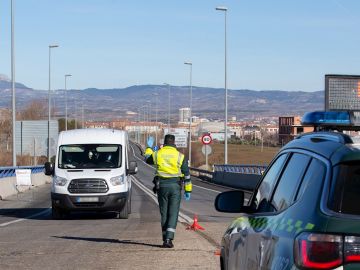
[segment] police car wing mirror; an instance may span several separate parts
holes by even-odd
[[[44,171],[45,175],[54,175],[54,163],[48,162],[47,161],[44,165]]]
[[[215,200],[215,206],[216,210],[220,212],[235,213],[246,212],[246,207],[244,207],[244,192],[242,191],[237,190],[235,191],[231,191],[225,192],[218,194]]]
[[[135,161],[130,161],[129,163],[128,174],[136,174],[138,171],[137,162]]]

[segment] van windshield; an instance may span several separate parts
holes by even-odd
[[[360,196],[359,198],[360,190],[360,161],[353,161],[351,162],[343,163],[334,167],[334,170],[331,193],[329,199],[329,208],[335,211],[340,213],[356,215],[360,215]]]
[[[121,155],[122,149],[121,145],[99,144],[82,144],[80,145],[62,145],[59,150],[58,167],[62,169],[89,169],[94,168],[117,168],[121,167]]]

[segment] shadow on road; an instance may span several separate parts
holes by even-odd
[[[0,217],[2,216],[16,218],[20,218],[38,220],[47,220],[50,218],[51,214],[51,209],[49,208],[2,208],[4,209],[0,209]]]
[[[163,245],[158,245],[146,243],[139,242],[131,240],[123,240],[104,238],[94,238],[82,237],[62,236],[52,236],[52,237],[61,239],[74,240],[88,241],[90,242],[109,243],[122,244],[137,245],[153,247],[161,248],[162,246]]]
[[[47,220],[52,219],[51,214],[51,208],[42,208],[0,208],[0,217],[8,217],[15,218],[19,219],[19,218],[35,220]],[[89,220],[108,219],[112,219],[116,218],[116,212],[88,212],[74,212],[70,214],[63,218],[63,220]]]

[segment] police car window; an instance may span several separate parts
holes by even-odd
[[[334,174],[332,192],[330,196],[329,207],[333,210],[340,213],[356,215],[360,215],[360,161],[355,161],[353,162],[346,163],[338,165],[334,169]]]
[[[323,180],[326,172],[326,168],[324,163],[314,158],[313,158],[306,172],[296,196],[295,201],[301,198],[303,194],[307,191],[314,191],[317,186],[322,185]]]
[[[254,201],[255,207],[257,210],[257,212],[265,212],[270,211],[272,210],[268,208],[270,199],[271,193],[276,183],[276,181],[286,160],[287,154],[283,154],[275,161],[267,172],[262,181],[259,187]]]
[[[280,178],[279,182],[277,186],[272,199],[271,204],[276,211],[281,211],[285,209],[291,205],[294,200],[296,194],[295,194],[299,186],[310,161],[312,157],[306,156],[308,155],[298,153],[294,153],[291,157],[283,173]]]

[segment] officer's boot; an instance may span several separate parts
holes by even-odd
[[[174,246],[171,239],[166,239],[163,243],[163,248],[173,248]]]

